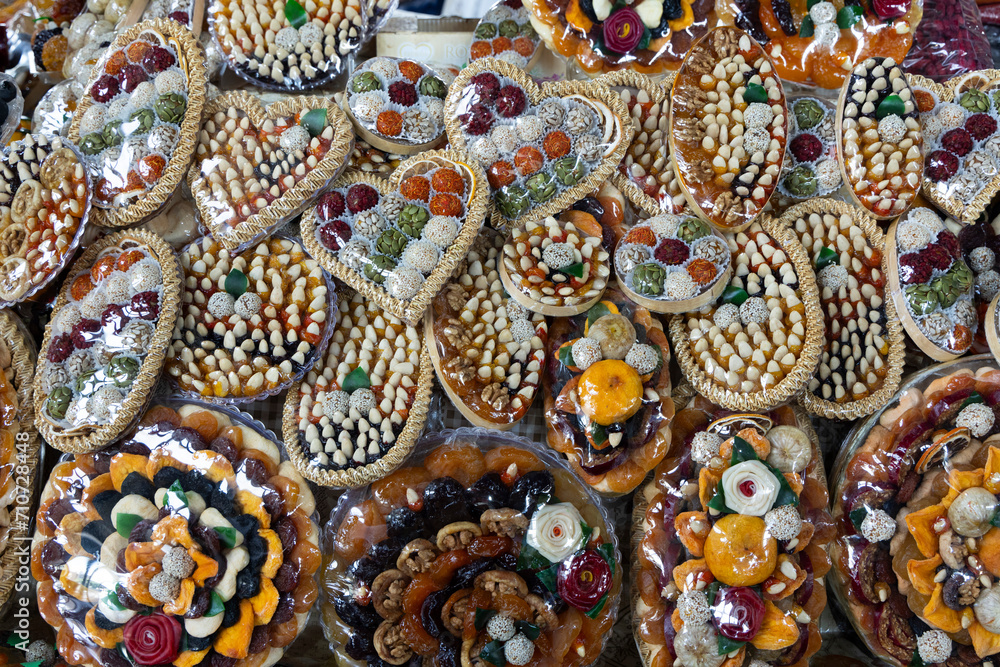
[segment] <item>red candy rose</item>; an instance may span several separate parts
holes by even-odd
[[[589,549],[570,556],[560,564],[557,576],[557,589],[560,596],[569,605],[583,611],[588,611],[594,608],[600,600],[612,587],[612,575],[609,565],[597,551]]]
[[[181,643],[182,627],[176,618],[157,612],[148,616],[136,615],[124,625],[124,646],[135,663],[147,665],[158,665],[172,662],[178,655]]]
[[[753,589],[746,587],[731,587],[720,589],[716,597],[713,609],[713,616],[716,628],[721,635],[734,641],[748,641],[758,634],[763,620],[765,609],[764,602]]]

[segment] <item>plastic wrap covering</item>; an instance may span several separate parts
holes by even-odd
[[[927,0],[924,5],[925,20],[917,28],[913,45],[903,63],[909,72],[919,74],[940,82],[973,70],[987,69],[993,67],[989,43],[983,30],[983,20],[980,16],[980,10],[996,16],[996,6],[992,10],[987,6],[977,7],[973,0]]]

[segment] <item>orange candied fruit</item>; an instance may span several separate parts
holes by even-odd
[[[413,83],[417,83],[424,74],[423,68],[417,63],[407,60],[399,63],[398,67],[402,76],[408,79]]]
[[[474,41],[470,48],[470,60],[474,60],[492,56],[492,47],[489,42],[480,40],[481,41]]]
[[[454,193],[460,195],[464,194],[466,186],[465,181],[457,171],[449,168],[442,168],[435,171],[432,177],[431,182],[432,186],[436,192]]]
[[[128,57],[133,63],[141,63],[142,59],[153,47],[150,43],[143,41],[135,41],[128,45],[126,50]]]
[[[122,253],[115,264],[115,270],[125,272],[132,266],[146,257],[146,256],[142,251],[133,249]]]
[[[64,35],[60,34],[52,37],[46,42],[42,48],[42,65],[45,70],[50,71],[60,71],[68,52],[68,38]]]
[[[105,66],[105,72],[110,75],[116,75],[124,68],[127,63],[127,59],[125,53],[121,51],[115,51],[109,58]]]
[[[550,159],[554,159],[565,156],[570,152],[571,146],[571,142],[568,136],[564,132],[556,130],[547,135],[543,141],[543,148],[546,154]]]
[[[401,114],[394,110],[386,110],[379,114],[376,121],[376,130],[381,134],[394,137],[400,135],[402,131],[402,119]]]
[[[72,298],[77,301],[81,300],[89,294],[95,286],[94,282],[88,272],[77,277],[72,284],[70,292]]]
[[[149,155],[142,158],[137,167],[137,172],[140,178],[147,183],[152,184],[156,182],[162,174],[166,166],[166,159],[160,155]]]
[[[535,53],[535,45],[528,37],[520,37],[515,39],[513,43],[514,50],[519,54],[529,59]]]
[[[540,170],[544,162],[544,158],[541,152],[533,146],[524,146],[518,150],[515,156],[515,167],[522,176],[527,176],[535,173]]]
[[[204,438],[206,442],[211,442],[215,437],[219,430],[219,423],[215,416],[210,412],[206,410],[200,410],[188,414],[182,418],[180,426],[190,428],[196,431]]]
[[[462,203],[459,198],[452,194],[443,193],[434,195],[430,202],[430,210],[432,215],[439,215],[451,217],[460,217],[463,212],[463,208]]]
[[[427,178],[420,176],[412,176],[403,180],[400,187],[401,194],[407,199],[427,202],[430,197],[430,189],[431,185]]]
[[[652,247],[656,245],[656,238],[654,232],[648,227],[637,227],[629,231],[622,242],[626,243],[646,245]]]
[[[513,45],[511,39],[501,36],[493,39],[492,41],[493,53],[497,55],[512,49]]]
[[[715,265],[707,259],[701,258],[695,258],[687,267],[687,271],[696,284],[703,285],[710,284],[715,278],[717,273]]]
[[[92,280],[96,284],[111,274],[114,270],[118,256],[112,254],[108,254],[101,258],[92,266],[91,273]]]

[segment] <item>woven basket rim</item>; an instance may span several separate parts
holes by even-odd
[[[64,434],[62,429],[43,416],[46,397],[42,391],[34,393],[35,424],[47,443],[61,451],[72,454],[83,454],[101,449],[120,435],[138,418],[151,397],[164,363],[180,305],[180,269],[178,260],[171,246],[155,233],[136,229],[115,232],[90,245],[72,266],[69,275],[79,273],[83,267],[91,267],[100,252],[130,240],[145,246],[159,262],[163,279],[163,301],[148,353],[143,361],[138,375],[116,416],[112,421],[94,428],[86,428],[84,433]],[[39,354],[39,371],[45,363],[54,323],[50,321],[46,326],[42,345]],[[57,312],[67,304],[72,282],[67,280],[60,291],[53,312]]]
[[[420,320],[433,299],[449,280],[453,271],[460,265],[478,235],[489,206],[489,195],[484,174],[477,162],[468,160],[464,152],[437,150],[422,153],[403,161],[388,179],[369,173],[353,171],[340,176],[333,185],[333,189],[344,188],[357,183],[364,183],[375,187],[382,194],[388,194],[398,188],[403,178],[411,174],[412,169],[422,164],[439,164],[449,162],[469,170],[473,176],[475,190],[466,205],[466,216],[458,235],[449,247],[442,252],[440,262],[427,277],[415,296],[408,300],[392,297],[383,286],[375,284],[340,261],[335,255],[316,239],[318,226],[314,207],[309,208],[302,216],[300,229],[302,241],[308,251],[331,275],[350,286],[391,314],[415,326]]]
[[[417,324],[418,337],[421,342],[420,365],[417,381],[417,389],[403,429],[387,453],[373,463],[356,468],[322,471],[310,465],[299,444],[298,409],[301,401],[299,391],[303,380],[298,381],[290,387],[284,403],[282,415],[282,433],[289,459],[302,476],[321,486],[337,488],[353,488],[366,485],[384,477],[397,469],[410,454],[423,431],[428,414],[434,378],[434,371],[421,326]],[[311,370],[320,371],[325,367],[325,354]]]
[[[799,403],[811,414],[837,420],[854,420],[868,415],[886,404],[895,393],[901,381],[905,354],[905,338],[901,323],[897,317],[893,300],[884,290],[881,296],[886,315],[887,338],[889,351],[886,361],[888,371],[882,385],[878,390],[861,400],[838,403],[824,399],[810,392],[807,386],[799,397]],[[887,255],[885,251],[885,236],[874,218],[864,210],[841,201],[825,198],[818,198],[789,207],[777,222],[798,236],[794,228],[795,221],[812,213],[830,213],[838,216],[847,214],[852,217],[852,226],[860,227],[872,247],[881,253],[881,269],[883,276],[887,276]],[[821,308],[825,322],[825,309]]]
[[[34,406],[32,400],[33,383],[36,357],[34,345],[24,326],[13,313],[5,309],[0,311],[0,335],[7,343],[11,353],[11,365],[14,370],[14,382],[19,402],[19,423],[23,433],[27,433],[28,439],[24,444],[24,455],[20,457],[16,444],[13,460],[17,462],[17,467],[27,466],[27,474],[17,476],[22,477],[30,498],[34,496],[35,484],[41,457],[41,442],[34,424]],[[30,522],[25,522],[20,529],[16,521],[12,520],[6,548],[0,556],[0,606],[6,603],[15,588],[17,570],[21,564],[16,544],[32,535],[29,529]],[[14,475],[13,468],[8,474]]]
[[[223,94],[206,104],[203,115],[204,119],[234,107],[246,113],[252,123],[258,126],[266,120],[290,115],[307,109],[324,108],[327,112],[327,119],[334,128],[334,136],[329,150],[310,172],[276,200],[232,229],[221,223],[219,214],[212,209],[213,202],[210,191],[201,175],[202,160],[195,154],[200,143],[194,146],[194,158],[187,172],[187,178],[200,218],[220,245],[231,251],[239,252],[265,236],[270,231],[302,212],[346,167],[354,145],[354,136],[350,122],[332,98],[317,96],[301,96],[289,97],[264,106],[259,97],[246,91],[232,91]]]
[[[84,90],[89,91],[103,73],[106,60],[145,31],[150,30],[176,39],[187,64],[187,107],[180,128],[180,139],[164,171],[152,189],[144,193],[127,206],[103,208],[93,203],[91,215],[96,224],[103,227],[118,228],[138,223],[150,217],[163,207],[180,184],[193,156],[200,126],[207,88],[206,64],[202,50],[189,29],[169,18],[147,20],[117,34],[106,53],[93,68]],[[68,131],[68,139],[75,144],[80,141],[79,130],[83,115],[94,102],[90,94],[84,94],[80,99]]]
[[[997,173],[966,206],[952,197],[945,197],[936,192],[933,183],[927,177],[921,178],[921,192],[925,199],[960,222],[973,225],[1000,189],[1000,172]],[[1000,69],[984,69],[965,73],[939,83],[920,75],[906,73],[906,77],[911,88],[917,87],[927,89],[935,95],[940,102],[953,102],[961,84],[977,76],[986,79],[986,86],[996,83],[1000,76]]]
[[[797,236],[785,227],[777,224],[774,218],[766,217],[759,221],[764,232],[776,241],[794,267],[799,283],[798,296],[805,309],[805,336],[802,349],[792,370],[772,388],[751,392],[743,392],[723,387],[705,373],[694,357],[686,327],[686,315],[675,315],[670,319],[669,330],[677,360],[683,374],[697,391],[713,402],[728,409],[748,412],[769,410],[788,401],[806,387],[818,364],[825,340],[825,327],[815,275],[807,255]]]
[[[465,151],[469,150],[459,122],[457,107],[463,91],[473,76],[483,72],[493,72],[514,81],[523,88],[531,100],[539,100],[549,97],[559,97],[576,94],[598,100],[608,106],[618,123],[620,130],[619,142],[611,154],[602,158],[599,164],[576,185],[565,190],[546,203],[531,208],[517,219],[507,221],[494,206],[490,224],[499,230],[513,227],[557,213],[569,207],[588,193],[598,189],[617,169],[632,141],[634,130],[628,111],[619,95],[598,81],[572,81],[546,82],[540,86],[523,70],[509,63],[492,58],[483,58],[473,62],[461,71],[449,88],[449,93],[445,101],[445,124],[447,137],[453,147]]]

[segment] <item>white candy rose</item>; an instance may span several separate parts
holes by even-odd
[[[536,511],[532,517],[526,535],[527,543],[551,562],[559,562],[584,546],[583,541],[582,516],[571,503],[546,504]]]
[[[722,476],[722,481],[726,505],[736,513],[755,516],[763,516],[772,506],[779,492],[779,482],[769,468],[759,461],[754,460],[739,463],[727,469]]]

